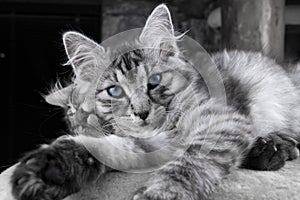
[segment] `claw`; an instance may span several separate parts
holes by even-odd
[[[133,200],[137,200],[141,199],[142,195],[144,192],[145,190],[146,192],[147,187],[141,187],[141,188],[137,190],[133,198],[131,199]]]
[[[32,158],[28,160],[24,163],[27,165],[30,165],[36,162],[36,159],[34,158]]]
[[[27,180],[27,178],[23,177],[18,180],[17,181],[17,185],[21,185],[25,183]]]

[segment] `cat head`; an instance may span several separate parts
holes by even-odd
[[[145,26],[136,40],[136,44],[139,48],[126,52],[121,55],[115,56],[119,49],[106,49],[92,40],[81,34],[76,32],[68,32],[63,35],[63,41],[66,53],[69,59],[68,64],[72,65],[75,76],[71,85],[64,88],[56,88],[45,98],[48,103],[66,108],[67,112],[67,118],[71,123],[71,127],[80,126],[84,126],[87,124],[98,124],[99,128],[107,127],[115,132],[121,132],[127,134],[135,134],[140,136],[161,128],[165,124],[169,114],[175,107],[174,100],[178,94],[186,88],[192,76],[191,68],[187,66],[187,62],[182,57],[180,51],[177,45],[177,41],[180,37],[175,35],[169,9],[164,5],[157,6],[148,18]]]

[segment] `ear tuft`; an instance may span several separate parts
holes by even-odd
[[[165,28],[169,33],[174,35],[174,30],[172,21],[170,12],[168,8],[165,4],[161,4],[154,9],[151,14],[148,18],[147,23],[146,21],[145,27],[151,27],[159,25],[160,26]],[[160,23],[161,24],[156,24],[156,23]]]
[[[64,88],[55,87],[49,94],[44,97],[46,101],[46,102],[52,105],[59,106],[64,108],[67,107],[68,101],[69,103],[69,98],[72,93],[73,87],[74,87],[73,84],[70,85]]]
[[[174,35],[174,30],[170,12],[166,5],[165,4],[161,4],[155,8],[151,14],[148,18],[144,28],[140,36],[140,41],[148,47],[150,47],[156,49],[161,49],[168,52],[172,52],[176,54],[179,52],[178,48],[176,43],[178,39],[179,38]]]
[[[94,68],[98,66],[98,62],[102,59],[103,59],[105,52],[104,48],[92,40],[80,33],[72,31],[68,31],[70,32],[66,32],[63,36],[63,42],[65,49],[67,55],[69,60],[66,64],[71,64],[74,70],[75,75],[77,76],[82,75],[83,72],[86,76],[90,72],[95,71]]]

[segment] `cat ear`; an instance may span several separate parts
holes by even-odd
[[[85,36],[77,32],[72,31],[66,32],[63,36],[63,42],[65,49],[67,55],[69,60],[67,64],[71,64],[74,70],[75,75],[80,77],[84,79],[89,79],[95,74],[96,68],[101,65],[101,59],[104,59],[105,49],[94,41]]]
[[[172,52],[176,54],[179,52],[176,42],[178,38],[174,35],[174,30],[171,17],[169,10],[166,5],[162,4],[155,8],[151,14],[148,18],[145,26],[140,36],[140,41],[153,48],[161,49],[168,52]]]
[[[73,84],[70,85],[64,88],[60,89],[55,89],[49,94],[45,96],[45,98],[46,102],[52,105],[54,105],[62,107],[66,107],[69,101],[69,98],[72,93],[74,87]]]

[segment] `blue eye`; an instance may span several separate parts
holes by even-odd
[[[107,91],[109,95],[116,98],[120,98],[124,96],[124,92],[122,88],[119,86],[112,86],[108,88]]]
[[[151,76],[148,81],[148,85],[150,86],[150,89],[152,89],[160,84],[161,80],[161,75],[159,74],[155,74]]]

